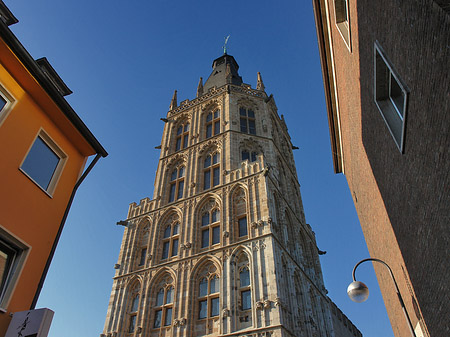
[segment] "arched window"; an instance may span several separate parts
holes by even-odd
[[[239,111],[240,115],[240,131],[244,133],[252,134],[256,134],[255,118],[255,114],[253,110],[240,107]]]
[[[172,171],[170,178],[170,185],[169,202],[172,202],[179,199],[183,197],[184,185],[184,181],[185,169],[183,166],[176,168]]]
[[[179,233],[179,222],[174,222],[166,227],[164,231],[163,236],[162,245],[163,243],[162,259],[165,259],[178,255]]]
[[[219,316],[220,305],[219,304],[219,279],[217,275],[214,274],[208,277],[206,276],[201,278],[198,287],[198,319],[206,319]]]
[[[245,149],[241,152],[242,161],[247,160],[249,160],[251,162],[255,162],[257,159],[257,152],[255,151],[251,151],[251,152]]]
[[[239,239],[248,237],[248,224],[245,193],[241,187],[233,195],[233,210],[236,227],[237,238]]]
[[[205,190],[218,185],[220,182],[220,167],[219,156],[218,152],[213,154],[208,154],[204,161],[203,170],[204,183],[203,186]]]
[[[213,112],[209,112],[206,116],[206,137],[204,138],[209,138],[216,135],[220,133],[220,109],[219,111],[218,109]]]
[[[188,122],[186,122],[182,124],[177,128],[176,142],[175,151],[178,151],[187,147],[188,146],[189,130],[189,126],[190,126]]]
[[[216,209],[212,209],[214,210],[207,211],[202,214],[201,223],[201,248],[209,248],[215,245],[220,243],[220,212]]]
[[[242,310],[247,310],[251,309],[251,301],[250,280],[250,275],[249,270],[247,266],[244,266],[239,272],[239,289],[241,302],[241,306]]]
[[[149,234],[150,226],[147,222],[145,225],[141,227],[138,238],[138,242],[136,246],[137,248],[136,262],[137,268],[141,268],[141,267],[145,266],[146,259],[147,255],[147,247],[149,238]]]
[[[128,324],[126,329],[127,333],[134,333],[136,329],[137,317],[137,315],[139,307],[139,301],[140,297],[139,292],[140,285],[136,284],[132,289],[129,294],[128,311],[129,318],[128,320]]]
[[[252,306],[251,283],[251,276],[248,257],[245,253],[240,253],[236,262],[235,285],[236,292],[237,304],[236,311],[238,318],[238,329],[242,329],[250,327],[252,324]]]
[[[174,287],[170,285],[169,286],[163,287],[159,289],[156,295],[155,309],[154,317],[153,328],[159,328],[172,325],[172,321],[174,293]]]

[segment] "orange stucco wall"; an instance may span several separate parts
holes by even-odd
[[[31,247],[29,254],[8,305],[4,309],[8,312],[0,314],[0,335],[4,335],[10,320],[9,312],[29,310],[41,276],[73,188],[84,167],[87,157],[96,152],[87,145],[86,141],[68,121],[64,115],[40,86],[29,74],[0,39],[0,85],[15,100],[9,112],[0,125],[0,225],[14,236]],[[23,173],[18,170],[41,128],[52,139],[68,157],[52,196],[45,192]]]

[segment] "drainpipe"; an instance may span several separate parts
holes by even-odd
[[[76,192],[78,188],[95,165],[102,155],[98,153],[94,159],[89,166],[78,180],[75,185],[73,189],[62,219],[56,236],[44,269],[31,305],[30,310],[34,310],[39,296],[41,291],[52,260],[64,226],[66,220]]]

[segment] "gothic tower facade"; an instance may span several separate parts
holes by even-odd
[[[153,199],[146,198],[130,205],[126,221],[120,222],[125,228],[111,294],[103,336],[129,337],[142,336],[274,336],[361,336],[359,332],[326,296],[314,233],[305,220],[290,138],[283,117],[279,117],[273,96],[267,95],[259,72],[256,89],[244,83],[238,73],[238,64],[232,56],[225,54],[213,61],[213,71],[204,85],[200,77],[196,99],[183,101],[178,105],[175,91],[165,122],[161,145],[161,152],[156,175]]]

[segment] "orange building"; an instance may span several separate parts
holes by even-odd
[[[71,92],[45,58],[35,61],[7,26],[18,22],[1,0],[0,3],[0,181],[0,335],[4,335],[11,318],[9,314],[34,308],[76,190],[98,159],[108,155],[105,150],[63,97]],[[88,157],[96,155],[88,167],[84,170]]]

